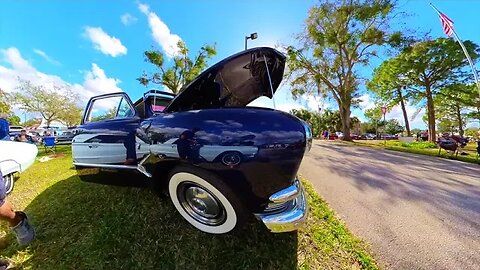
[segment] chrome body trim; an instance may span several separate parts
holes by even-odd
[[[308,206],[305,194],[300,182],[297,179],[294,184],[286,189],[284,190],[292,190],[291,187],[295,185],[298,189],[296,196],[289,201],[285,203],[285,207],[280,210],[272,212],[267,209],[263,213],[259,213],[255,214],[256,217],[265,224],[265,225],[271,232],[276,233],[287,232],[297,230],[305,221],[307,217],[308,213]],[[286,191],[285,194],[289,194]]]
[[[131,165],[111,164],[98,164],[84,163],[80,163],[74,162],[73,165],[83,167],[106,168],[113,169],[119,169],[136,170],[144,175],[149,178],[151,178],[152,174],[148,172],[144,166],[143,167],[143,163],[149,159],[151,155],[150,154],[146,156],[137,164],[139,165]]]
[[[286,188],[275,193],[268,198],[271,202],[276,204],[286,202],[291,200],[298,196],[298,193],[300,189],[300,184],[298,180],[296,180],[293,185],[290,186]]]

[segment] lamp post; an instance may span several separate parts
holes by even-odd
[[[253,39],[251,40],[257,39],[258,36],[256,32],[251,34],[249,35],[251,36],[245,36],[245,50],[247,50],[247,40],[249,39]]]

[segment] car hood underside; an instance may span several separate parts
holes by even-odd
[[[171,112],[211,108],[234,107],[244,107],[255,99],[261,96],[266,96],[272,98],[282,79],[285,65],[285,56],[273,48],[261,47],[244,51],[229,57],[223,60],[206,70],[184,88],[176,98],[170,103],[164,112]]]

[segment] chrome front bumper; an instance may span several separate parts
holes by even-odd
[[[295,180],[293,185],[274,194],[269,198],[271,202],[264,212],[255,214],[258,219],[263,222],[270,231],[276,233],[293,231],[298,229],[306,220],[308,213],[308,206],[303,188],[299,180]],[[278,208],[278,211],[274,210]]]

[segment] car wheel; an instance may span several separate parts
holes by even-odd
[[[242,154],[238,152],[227,152],[223,154],[222,155],[221,160],[222,164],[226,165],[227,166],[235,166],[241,163],[242,159]]]
[[[13,190],[14,186],[14,174],[10,174],[3,176],[3,180],[5,184],[5,188],[6,194],[8,194]]]
[[[168,189],[170,197],[176,209],[191,225],[204,232],[214,234],[220,234],[227,233],[242,225],[246,218],[246,214],[244,206],[238,198],[233,192],[224,182],[214,175],[195,168],[185,167],[181,166],[176,168],[171,172],[168,185]]]

